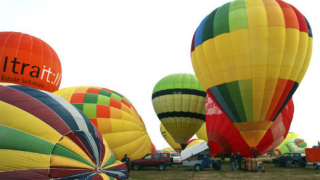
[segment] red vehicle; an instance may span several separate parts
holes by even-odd
[[[170,153],[151,153],[153,154],[148,154],[144,156],[144,157],[140,159],[134,160],[131,162],[131,166],[132,166],[134,170],[138,170],[143,167],[158,167],[160,171],[161,170],[166,170],[164,169],[168,166],[172,166],[171,160]]]

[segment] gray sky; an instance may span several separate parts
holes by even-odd
[[[203,18],[213,10],[229,1],[225,0],[146,0],[124,0],[120,1],[102,0],[27,0],[0,0],[0,31],[13,31],[26,33],[44,40],[56,51],[62,64],[63,74],[60,89],[69,87],[87,85],[103,87],[119,92],[128,98],[133,104],[144,121],[150,136],[158,150],[169,146],[162,137],[158,127],[160,123],[153,109],[151,98],[153,87],[161,78],[174,73],[194,73],[190,57],[190,47],[193,33]],[[320,98],[319,94],[320,90],[319,37],[320,32],[319,9],[319,0],[287,0],[287,2],[295,6],[310,22],[313,32],[313,53],[309,68],[300,86],[294,95],[295,112],[290,131],[300,134],[311,147],[320,139]]]

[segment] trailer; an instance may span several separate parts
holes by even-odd
[[[307,161],[307,165],[315,167],[313,168],[315,169],[319,169],[320,165],[320,148],[305,148],[306,159]]]

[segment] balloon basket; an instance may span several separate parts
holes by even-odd
[[[246,171],[257,172],[265,172],[262,160],[259,158],[246,158],[244,162],[243,163]]]

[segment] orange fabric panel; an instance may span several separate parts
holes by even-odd
[[[100,90],[99,88],[88,88],[87,93],[98,94],[99,94]]]
[[[112,98],[110,100],[110,106],[113,107],[118,108],[116,109],[121,109],[121,102],[118,101]]]
[[[110,107],[108,106],[100,105],[95,106],[97,107],[96,111],[97,109],[96,116],[99,118],[110,118]]]
[[[299,26],[296,14],[295,13],[291,6],[285,2],[280,0],[277,0],[277,1],[282,9],[286,24],[286,28],[290,28],[299,29]]]
[[[305,148],[305,151],[308,163],[309,162],[320,162],[320,148]]]
[[[84,102],[85,94],[81,93],[75,93],[71,98],[70,103],[83,103]]]

